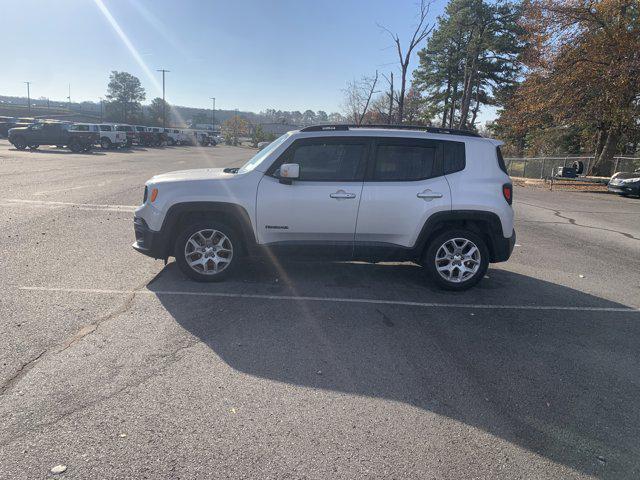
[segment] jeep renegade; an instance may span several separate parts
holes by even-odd
[[[316,258],[375,261],[413,261],[425,267],[436,284],[445,289],[462,290],[473,286],[485,276],[489,263],[505,261],[511,254],[515,241],[512,185],[500,152],[500,142],[469,132],[429,127],[328,125],[319,125],[283,134],[239,168],[185,170],[155,176],[146,183],[143,204],[134,211],[135,249],[151,257],[163,259],[174,256],[180,269],[190,278],[200,281],[224,280],[237,266],[242,256],[264,254],[299,254]]]

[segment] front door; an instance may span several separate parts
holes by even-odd
[[[260,181],[257,198],[257,226],[259,242],[276,248],[281,247],[312,255],[324,253],[340,257],[352,255],[355,229],[362,189],[369,140],[365,138],[344,137],[298,139],[279,158]],[[279,177],[279,166],[283,163],[294,163],[300,166],[300,177],[289,184],[281,183]]]

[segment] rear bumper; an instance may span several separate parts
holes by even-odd
[[[143,254],[156,259],[160,258],[164,259],[167,258],[166,249],[166,243],[160,232],[151,230],[143,219],[139,217],[134,217],[134,229],[136,242],[131,245],[135,250]]]
[[[493,236],[492,241],[491,262],[494,263],[501,262],[505,261],[509,259],[513,251],[516,241],[516,234],[514,229],[510,238],[506,238],[502,236]]]

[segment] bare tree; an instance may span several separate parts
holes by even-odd
[[[362,122],[369,108],[373,94],[378,93],[375,89],[378,81],[378,73],[377,69],[374,77],[362,77],[362,79],[348,82],[347,88],[343,90],[345,96],[343,106],[346,116],[352,119],[353,123],[360,125]]]
[[[418,22],[416,26],[407,48],[403,51],[398,34],[394,33],[386,27],[379,24],[377,26],[390,35],[396,46],[401,72],[401,76],[400,93],[398,99],[398,123],[402,123],[404,114],[404,106],[406,86],[406,77],[412,52],[430,33],[434,27],[426,22],[432,2],[424,0],[420,0],[419,12],[417,16]]]

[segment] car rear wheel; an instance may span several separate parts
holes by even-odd
[[[446,231],[434,238],[427,248],[423,260],[423,264],[429,272],[431,277],[440,288],[457,291],[465,290],[477,284],[485,275],[489,264],[489,253],[485,241],[477,234],[468,230],[458,229]]]
[[[204,282],[212,282],[224,280],[234,269],[238,261],[240,243],[233,229],[224,224],[212,221],[207,221],[200,223],[192,224],[184,228],[178,236],[175,245],[174,254],[177,263],[182,272],[193,280]]]
[[[112,143],[110,139],[106,137],[103,137],[100,141],[100,145],[102,149],[111,149],[112,145]]]
[[[34,150],[38,149],[39,148],[39,144],[32,144],[34,145],[29,145],[29,149]]]
[[[22,137],[18,137],[14,139],[13,144],[16,149],[20,150],[24,150],[27,148],[27,144],[24,138]]]

